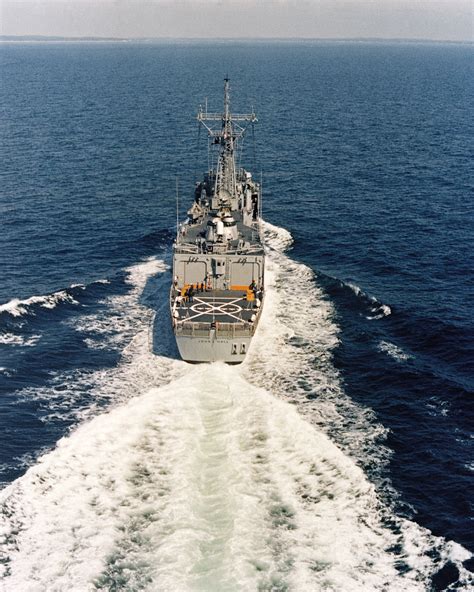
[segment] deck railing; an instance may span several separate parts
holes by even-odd
[[[212,249],[208,247],[204,249],[202,245],[198,245],[194,243],[187,243],[181,242],[174,245],[174,252],[177,254],[220,254],[224,253],[228,255],[237,255],[258,254],[264,251],[261,244],[251,243],[248,247],[234,248],[229,248],[226,243],[215,243]]]
[[[250,336],[254,335],[255,327],[247,323],[231,323],[217,322],[213,323],[205,322],[178,322],[175,327],[176,334],[197,337],[209,337],[211,330],[215,330],[215,338],[223,337],[228,338]]]

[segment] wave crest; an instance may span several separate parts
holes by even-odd
[[[91,286],[111,284],[109,279],[98,279],[86,285],[81,283],[75,284],[71,284],[68,288],[64,289],[44,295],[35,295],[25,299],[14,298],[7,302],[0,305],[0,314],[7,314],[13,317],[20,317],[28,315],[35,315],[38,309],[47,309],[52,310],[62,304],[80,305],[78,297]]]
[[[264,221],[263,220],[262,225],[264,233],[264,237],[266,246],[276,251],[283,252],[289,248],[293,244],[294,240],[290,232],[283,228],[278,227],[268,222]]]
[[[13,299],[6,303],[0,306],[0,313],[7,313],[14,317],[18,317],[27,314],[34,314],[34,307],[36,306],[48,309],[53,309],[60,303],[80,304],[67,290],[62,290],[54,293],[42,296],[33,296],[25,300]]]
[[[388,305],[381,302],[373,296],[368,294],[362,290],[359,286],[350,282],[340,282],[349,288],[356,296],[360,298],[368,304],[370,308],[370,314],[365,317],[369,320],[378,320],[392,314],[392,310]]]

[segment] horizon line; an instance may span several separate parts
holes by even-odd
[[[208,37],[188,36],[184,37],[180,36],[167,36],[117,37],[88,35],[80,36],[42,35],[31,34],[27,35],[6,35],[4,34],[0,36],[0,42],[11,42],[32,41],[37,40],[47,42],[76,42],[80,41],[113,42],[180,41],[220,42],[233,41],[250,42],[267,42],[271,41],[288,42],[308,42],[321,41],[325,42],[329,41],[342,42],[347,41],[370,42],[396,42],[429,43],[444,43],[474,45],[473,39],[459,40],[434,38],[380,37],[373,36],[363,37],[243,37]]]

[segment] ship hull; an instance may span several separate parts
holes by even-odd
[[[184,361],[194,363],[202,363],[220,361],[230,364],[238,364],[244,361],[257,327],[264,301],[257,301],[251,291],[233,290],[219,290],[198,292],[190,298],[180,299],[180,290],[172,287],[170,293],[170,307],[174,333],[180,356]]]
[[[233,339],[218,337],[212,330],[208,336],[184,336],[176,335],[176,340],[180,355],[184,361],[192,363],[206,363],[218,361],[222,361],[228,364],[239,364],[243,362],[250,346],[252,337],[241,337]]]

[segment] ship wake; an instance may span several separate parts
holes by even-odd
[[[364,462],[384,466],[389,451],[381,445],[385,432],[368,409],[359,408],[345,395],[330,353],[338,343],[338,331],[331,303],[320,293],[310,269],[289,259],[283,251],[292,239],[282,230],[267,225],[269,251],[264,315],[246,361],[239,368],[220,364],[194,366],[151,352],[147,329],[140,325],[118,368],[100,376],[98,388],[116,398],[118,405],[81,425],[1,493],[0,562],[2,590],[60,591],[65,590],[163,590],[172,591],[311,590],[428,590],[433,574],[448,561],[457,564],[461,580],[467,581],[461,563],[469,554],[459,546],[435,537],[412,522],[395,517],[364,470]]]

